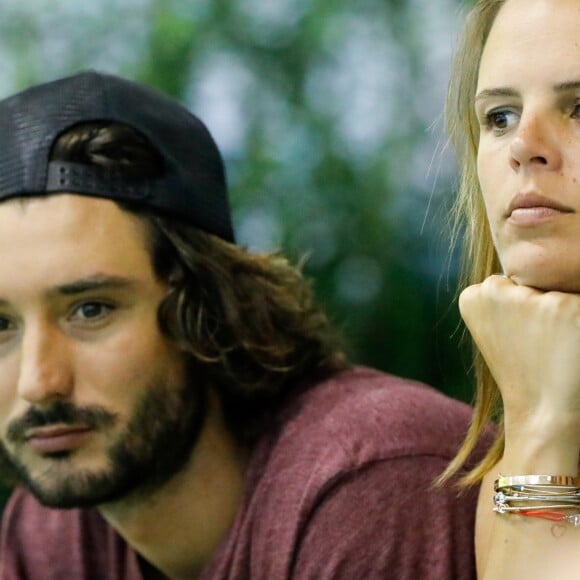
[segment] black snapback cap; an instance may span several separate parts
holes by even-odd
[[[154,89],[113,75],[90,71],[47,83],[34,86],[20,93],[0,101],[0,200],[16,197],[42,196],[53,193],[68,192],[129,202],[180,218],[203,230],[229,241],[234,241],[223,161],[217,146],[205,125],[177,101]],[[164,174],[156,179],[129,179],[115,171],[97,166],[49,160],[51,149],[56,139],[65,131],[78,124],[98,121],[109,121],[123,123],[141,132],[164,159]]]

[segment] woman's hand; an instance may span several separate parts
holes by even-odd
[[[500,389],[503,401],[506,433],[506,451],[521,452],[520,446],[529,443],[531,439],[542,439],[534,453],[539,453],[542,446],[549,447],[553,442],[560,450],[564,445],[569,451],[565,464],[573,463],[573,469],[577,470],[580,435],[580,296],[558,292],[544,293],[528,287],[519,286],[504,276],[491,276],[482,283],[468,288],[460,295],[459,305],[461,314],[476,344],[483,356]]]

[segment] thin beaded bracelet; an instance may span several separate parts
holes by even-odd
[[[502,514],[513,514],[559,522],[568,523],[575,527],[580,526],[580,478],[571,476],[531,475],[504,476],[500,474],[494,485],[495,493],[493,499],[495,512]],[[574,513],[570,513],[571,509],[575,509]],[[561,511],[562,508],[569,511]]]

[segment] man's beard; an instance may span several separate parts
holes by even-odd
[[[125,429],[106,451],[109,466],[99,471],[74,468],[74,450],[44,456],[51,464],[42,475],[32,476],[25,464],[19,460],[17,452],[11,454],[4,444],[0,442],[0,475],[7,481],[28,488],[43,506],[58,508],[73,508],[90,507],[117,501],[135,492],[144,494],[160,487],[180,471],[189,459],[203,425],[206,412],[207,397],[205,385],[199,379],[199,368],[195,382],[191,381],[193,373],[190,368],[185,384],[177,388],[155,379],[145,389]],[[6,436],[19,450],[25,443],[24,433],[32,428],[56,424],[82,425],[97,430],[112,426],[116,421],[116,415],[100,407],[77,408],[69,402],[57,401],[44,409],[31,408],[22,418],[10,422]]]

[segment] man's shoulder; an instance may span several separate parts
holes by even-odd
[[[326,446],[333,445],[363,456],[366,452],[371,459],[419,455],[438,455],[450,460],[455,454],[459,444],[465,435],[472,417],[472,410],[470,406],[447,396],[425,384],[364,367],[356,367],[335,374],[312,385],[292,401],[279,417],[277,444],[303,445],[303,440],[324,442]]]
[[[359,367],[338,373],[307,388],[291,401],[278,418],[278,424],[263,439],[254,451],[247,474],[247,488],[263,512],[269,507],[277,514],[284,506],[290,510],[316,504],[320,497],[340,482],[355,478],[361,482],[365,479],[397,479],[402,472],[432,483],[455,455],[469,427],[472,411],[468,405],[452,399],[425,385],[366,368]],[[486,437],[473,457],[476,462],[490,443]]]
[[[277,424],[265,435],[254,451],[247,474],[244,499],[233,526],[208,570],[208,578],[227,577],[231,570],[244,570],[239,577],[266,578],[290,577],[313,578],[341,578],[428,577],[465,579],[474,577],[472,540],[475,505],[475,489],[458,499],[456,491],[448,486],[437,488],[432,485],[456,452],[467,430],[471,417],[471,407],[447,397],[428,386],[359,366],[307,385],[287,405],[279,415]],[[401,536],[410,539],[401,544]]]

